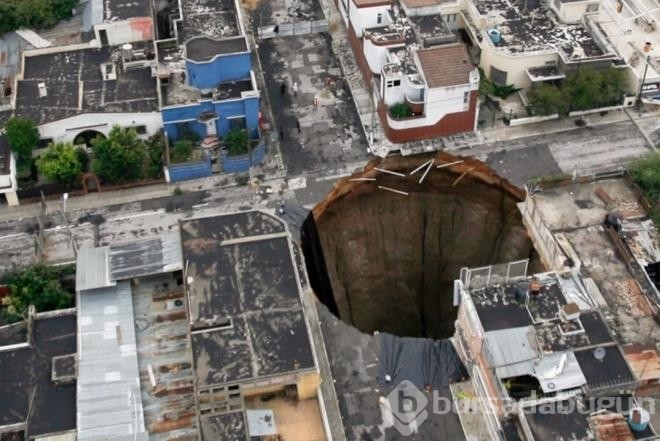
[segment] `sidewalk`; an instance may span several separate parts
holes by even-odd
[[[175,188],[179,188],[185,193],[207,190],[208,191],[232,188],[244,188],[246,193],[254,193],[253,189],[247,186],[237,187],[236,179],[240,176],[246,176],[246,174],[215,174],[210,177],[174,183],[166,183],[135,187],[127,189],[88,194],[69,198],[67,202],[67,212],[73,212],[79,210],[88,210],[143,201],[163,197],[172,196]],[[40,202],[34,202],[12,207],[6,206],[0,209],[0,222],[7,222],[37,216],[40,212]],[[253,168],[252,176],[266,175],[264,181],[268,181],[270,186],[276,186],[278,181],[283,181],[283,172],[266,173],[271,170],[260,166]],[[60,212],[62,207],[58,199],[46,201],[48,213]]]

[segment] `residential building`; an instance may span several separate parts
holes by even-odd
[[[206,440],[216,439],[249,440],[256,436],[287,436],[304,429],[308,439],[326,439],[317,357],[303,306],[301,287],[288,230],[282,221],[269,214],[253,211],[180,221],[180,232],[165,233],[156,238],[79,250],[76,275],[78,329],[77,376],[74,413],[78,418],[73,426],[79,439],[145,439],[164,440],[182,436]]]
[[[22,71],[18,76],[14,101],[15,115],[29,118],[37,125],[44,145],[50,142],[71,142],[87,144],[96,136],[106,136],[114,125],[135,128],[139,134],[145,137],[156,133],[163,125],[158,106],[157,80],[152,76],[153,48],[150,42],[116,47],[93,48],[86,45],[37,49],[23,52]]]
[[[44,440],[57,435],[62,440],[75,440],[76,418],[76,354],[77,348],[76,313],[73,309],[37,314],[31,309],[25,321],[0,328],[0,366],[2,373],[0,388],[3,398],[0,402],[0,436],[9,439]]]
[[[337,2],[340,13],[347,24],[350,44],[366,82],[370,87],[384,133],[392,142],[404,142],[474,131],[478,117],[478,98],[479,72],[472,62],[465,46],[456,42],[455,36],[439,14],[438,4],[412,2],[402,7],[389,1],[348,0]],[[408,109],[407,114],[400,114],[394,109],[402,107]]]
[[[78,8],[82,8],[82,33],[92,33],[97,46],[115,46],[123,44],[153,40],[154,30],[154,24],[152,6],[152,1],[148,0],[83,0]]]
[[[660,103],[660,40],[657,29],[660,13],[656,4],[641,0],[624,1],[612,0],[600,0],[600,13],[597,18],[597,24],[607,36],[609,42],[619,55],[622,63],[629,67],[631,74],[631,84],[635,92],[643,99],[653,103]]]
[[[234,0],[225,0],[218,2],[207,0],[183,0],[172,6],[174,19],[167,23],[159,24],[159,29],[163,28],[156,43],[158,64],[157,69],[161,108],[165,132],[170,140],[177,140],[187,133],[193,133],[206,140],[206,146],[213,147],[218,146],[218,140],[233,128],[246,129],[251,139],[259,139],[259,123],[260,97],[252,67],[251,53],[245,34],[239,10]]]

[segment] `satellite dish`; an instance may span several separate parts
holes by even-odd
[[[606,355],[606,351],[605,348],[601,347],[598,347],[593,350],[593,352],[594,358],[599,361],[603,361]]]

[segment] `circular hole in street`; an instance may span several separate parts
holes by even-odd
[[[524,192],[501,178],[484,163],[471,159],[442,168],[436,166],[462,160],[444,153],[435,156],[395,157],[371,163],[361,172],[340,181],[325,199],[316,206],[303,225],[302,232],[303,249],[312,287],[319,298],[337,316],[365,333],[386,332],[399,336],[446,338],[453,336],[457,309],[454,305],[454,280],[459,278],[461,267],[477,267],[535,257],[535,253],[516,204],[523,198]],[[376,170],[385,168],[389,173]]]

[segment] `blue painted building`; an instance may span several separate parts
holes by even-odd
[[[219,40],[203,36],[190,39],[184,46],[185,72],[185,87],[174,88],[170,92],[174,99],[167,101],[167,95],[161,110],[165,131],[170,140],[177,140],[187,133],[193,133],[202,138],[216,135],[220,138],[234,128],[246,129],[253,140],[258,137],[260,97],[251,67],[251,56],[245,38],[242,36]]]

